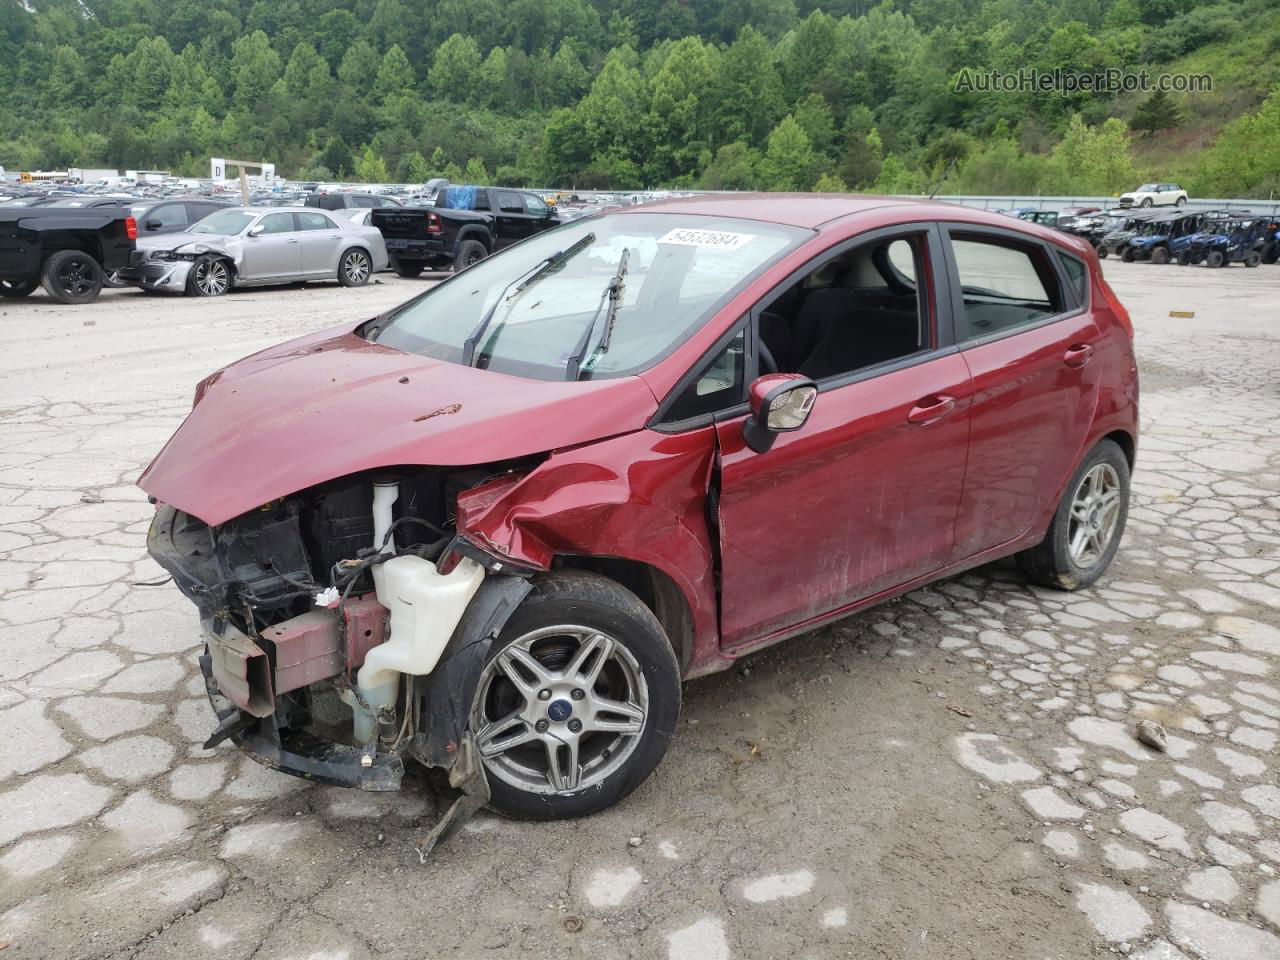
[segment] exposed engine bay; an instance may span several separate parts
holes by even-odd
[[[524,574],[456,534],[458,495],[526,465],[417,469],[350,476],[283,498],[214,527],[171,506],[159,506],[148,536],[148,550],[199,610],[206,648],[200,662],[218,722],[205,747],[231,739],[262,764],[315,781],[376,791],[399,789],[406,756],[450,772],[450,782],[464,794],[427,843],[428,849],[489,798],[483,772],[470,740],[468,718],[477,673],[498,630],[531,588]]]

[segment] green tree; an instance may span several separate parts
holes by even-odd
[[[711,140],[717,144],[735,141],[762,142],[784,112],[781,78],[773,62],[774,53],[767,39],[752,27],[746,26],[723,54],[710,92]]]
[[[372,45],[360,38],[349,46],[338,68],[337,75],[345,96],[366,97],[371,94],[381,66],[381,61]]]
[[[699,184],[703,189],[716,190],[750,190],[756,188],[761,157],[759,153],[739,140],[719,148],[714,157],[706,166]]]
[[[437,50],[431,67],[428,73],[428,84],[433,94],[440,98],[457,102],[466,102],[471,93],[471,89],[482,62],[479,47],[472,37],[454,33]]]
[[[463,172],[463,177],[467,184],[481,186],[489,185],[491,181],[489,174],[482,159],[478,157],[470,157]]]
[[[821,155],[827,155],[834,148],[837,136],[833,114],[824,95],[817,93],[810,93],[798,104],[793,114],[796,121],[808,137],[815,152]]]
[[[334,175],[339,176],[350,174],[355,166],[350,148],[341,136],[331,136],[327,140],[323,149],[316,157],[315,161],[332,171]]]
[[[787,115],[769,135],[764,156],[760,166],[760,178],[765,189],[781,191],[792,191],[805,189],[811,182],[815,157],[808,137],[792,115]]]
[[[849,189],[845,182],[835,175],[830,173],[824,173],[818,179],[814,185],[813,189],[817,192],[828,193],[848,193]]]
[[[366,183],[387,183],[390,178],[385,162],[381,156],[375,153],[372,144],[366,144],[363,149],[361,155],[356,163],[355,176],[357,180]]]
[[[385,103],[395,97],[412,93],[416,83],[416,78],[413,68],[404,52],[399,45],[392,45],[382,59],[374,85],[374,96],[378,102]]]
[[[405,159],[406,182],[415,183],[423,183],[431,178],[431,169],[421,152],[413,150]]]
[[[1131,125],[1135,130],[1142,131],[1149,137],[1157,131],[1168,129],[1177,125],[1181,120],[1181,113],[1173,99],[1164,90],[1158,89],[1138,105],[1132,118]]]
[[[267,92],[281,75],[281,59],[271,47],[267,35],[259,30],[235,40],[232,46],[231,70],[235,89],[233,102],[242,109],[251,110],[266,97]]]

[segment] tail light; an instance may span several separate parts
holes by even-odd
[[[426,219],[426,232],[430,234],[438,234],[443,233],[442,224],[438,215],[433,212],[428,212]]]
[[[127,216],[124,221],[125,229],[128,239],[133,240],[137,240],[137,220],[132,216]]]
[[[1107,304],[1116,317],[1119,323],[1124,327],[1131,339],[1134,331],[1129,313],[1099,270],[1095,275],[1097,279],[1098,286]]]

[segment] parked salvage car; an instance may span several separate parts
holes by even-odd
[[[984,211],[893,198],[762,195],[677,199],[578,220],[500,252],[379,317],[344,324],[261,352],[214,373],[197,385],[192,412],[138,481],[157,505],[147,548],[199,611],[206,651],[200,658],[217,720],[207,746],[229,738],[266,765],[307,778],[371,790],[398,789],[406,760],[446,769],[463,793],[426,847],[484,802],[510,816],[541,819],[589,815],[627,796],[656,767],[677,727],[682,679],[725,669],[745,654],[964,569],[1014,554],[1032,581],[1068,591],[1094,583],[1113,560],[1125,523],[1137,434],[1138,385],[1129,319],[1084,241]]]
[[[128,208],[136,223],[139,236],[143,238],[181,232],[212,213],[232,206],[231,202],[205,197],[181,197],[167,200],[141,200],[129,203]],[[136,285],[139,276],[127,266],[123,269],[106,272],[104,284],[109,287],[123,287]]]
[[[1211,214],[1207,213],[1187,213],[1177,211],[1163,213],[1150,219],[1140,226],[1123,250],[1122,256],[1125,261],[1146,260],[1156,264],[1168,264],[1172,258],[1171,244],[1178,239],[1198,232]]]
[[[369,221],[383,233],[393,268],[401,277],[416,277],[429,268],[463,270],[496,251],[559,225],[559,215],[536,194],[504,188],[447,186],[439,189],[434,207],[372,211]]]
[[[1145,183],[1134,190],[1120,195],[1118,202],[1119,207],[1148,207],[1164,205],[1184,206],[1188,199],[1188,193],[1176,183]]]
[[[85,208],[54,206],[14,206],[0,208],[0,296],[11,298],[27,297],[41,285],[52,299],[64,304],[80,304],[96,300],[102,288],[105,273],[127,265],[134,251],[137,234],[136,222],[124,207]]]
[[[348,192],[328,193],[313,193],[305,196],[304,205],[326,210],[389,208],[398,208],[403,205],[400,201],[388,196],[375,194]]]
[[[1256,217],[1245,215],[1235,215],[1213,221],[1209,229],[1196,235],[1179,254],[1177,262],[1181,265],[1204,263],[1210,267],[1222,267],[1239,262],[1250,268],[1261,266],[1268,242],[1274,230],[1273,221],[1268,217]]]
[[[1108,255],[1119,256],[1123,259],[1131,259],[1126,254],[1129,242],[1147,221],[1158,214],[1158,211],[1128,211],[1122,216],[1113,220],[1110,228],[1096,243],[1096,252],[1100,258],[1105,259]]]
[[[182,233],[140,238],[135,260],[120,278],[133,281],[143,289],[206,296],[221,296],[233,287],[257,286],[309,280],[336,280],[345,287],[366,284],[372,274],[387,267],[387,255],[381,234],[375,229],[350,222],[347,218],[304,207],[286,208],[229,207],[212,214]]]

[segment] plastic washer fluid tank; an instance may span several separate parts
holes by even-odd
[[[373,574],[377,598],[390,612],[389,640],[369,650],[357,676],[357,688],[373,710],[393,704],[397,698],[400,674],[423,675],[432,671],[469,603],[483,580],[485,573],[479,564],[464,557],[448,575],[442,575],[433,562],[416,556],[400,556],[373,567]],[[358,744],[372,742],[376,719],[357,707],[355,711],[355,732]]]

